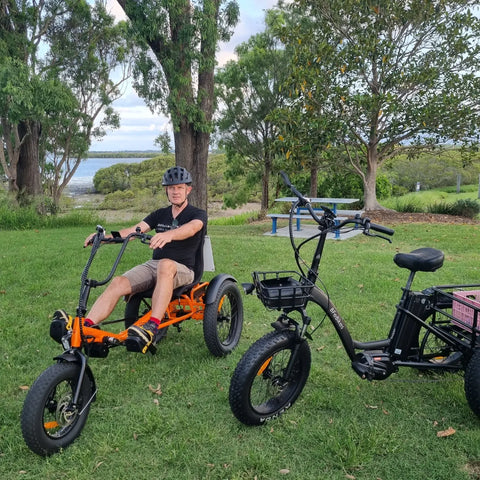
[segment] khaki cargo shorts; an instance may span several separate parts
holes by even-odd
[[[159,260],[150,260],[142,264],[137,266],[124,273],[122,276],[127,278],[131,284],[132,294],[135,294],[149,289],[155,286],[157,278],[157,268]],[[194,272],[183,264],[176,262],[177,268],[177,272],[174,278],[174,282],[173,289],[193,282],[194,278]]]

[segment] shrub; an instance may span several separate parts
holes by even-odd
[[[421,204],[413,198],[408,198],[406,199],[396,199],[395,204],[394,210],[399,212],[420,213],[424,211]]]
[[[480,212],[480,202],[470,199],[462,199],[457,201],[453,205],[453,215],[463,216],[470,218],[475,218]]]
[[[470,218],[475,218],[480,212],[480,205],[477,201],[470,199],[461,199],[453,203],[439,202],[432,204],[427,207],[427,211],[431,213],[444,214],[456,216],[460,216]]]
[[[105,196],[104,201],[100,204],[99,208],[103,209],[120,210],[126,208],[132,208],[135,204],[135,200],[136,194],[131,190],[127,190],[125,191],[117,191],[110,193]]]
[[[34,206],[13,208],[3,204],[0,208],[0,230],[22,230],[42,228],[71,227],[70,226],[91,226],[96,224],[103,223],[103,219],[96,214],[90,211],[80,210],[75,210],[68,214],[64,215],[39,215]]]

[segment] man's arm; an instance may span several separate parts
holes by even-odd
[[[150,242],[150,248],[154,249],[157,248],[161,248],[165,245],[175,240],[184,240],[191,237],[201,230],[204,226],[203,222],[199,219],[194,219],[182,225],[177,228],[158,233],[154,235]]]
[[[121,237],[125,237],[131,233],[137,232],[136,231],[139,227],[142,234],[151,230],[151,228],[146,222],[142,221],[131,227],[124,228],[119,231]],[[84,247],[86,247],[91,244],[91,242],[96,233],[92,233],[94,234],[91,234],[86,238],[84,243]],[[111,235],[105,235],[105,238],[110,238],[113,236]]]

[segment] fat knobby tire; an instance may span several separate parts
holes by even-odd
[[[57,452],[71,444],[80,434],[84,426],[88,416],[90,406],[89,402],[93,393],[93,386],[86,375],[84,379],[79,400],[78,411],[82,411],[82,415],[75,414],[71,422],[65,427],[56,430],[54,434],[50,433],[45,423],[44,412],[55,415],[55,411],[61,409],[62,402],[57,402],[56,393],[57,387],[65,381],[67,386],[66,392],[71,391],[71,396],[73,396],[79,375],[80,367],[77,363],[58,363],[49,367],[39,376],[30,389],[25,400],[21,416],[21,426],[23,437],[28,447],[34,452],[42,456],[47,456]],[[69,394],[62,399],[65,403]]]
[[[471,358],[467,366],[465,373],[464,385],[466,398],[471,409],[480,418],[480,349],[477,349]]]
[[[214,301],[205,306],[203,325],[204,340],[210,352],[217,357],[223,357],[232,352],[239,342],[243,326],[243,305],[241,295],[236,283],[230,280],[225,280],[219,287]]]
[[[246,425],[260,425],[283,414],[296,400],[302,391],[309,375],[311,363],[311,354],[309,345],[306,340],[300,342],[295,364],[290,378],[284,379],[283,374],[290,358],[292,351],[297,345],[298,339],[296,333],[292,331],[275,332],[269,333],[255,342],[243,356],[237,366],[231,380],[229,394],[230,407],[236,418]],[[254,399],[257,385],[260,399]],[[276,357],[284,359],[276,362]]]

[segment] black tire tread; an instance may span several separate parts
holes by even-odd
[[[214,302],[210,303],[205,307],[203,325],[204,340],[211,354],[217,357],[223,357],[231,353],[238,344],[240,339],[243,327],[243,304],[241,294],[236,283],[230,280],[225,280],[219,288]],[[226,295],[229,297],[228,302],[233,301],[236,309],[231,319],[229,332],[226,341],[222,341],[219,337],[218,332],[218,309],[221,298]]]
[[[480,349],[477,349],[471,358],[466,368],[464,382],[464,386],[466,398],[471,409],[480,418]]]
[[[267,419],[253,411],[249,398],[251,385],[260,367],[270,356],[284,349],[291,349],[297,340],[296,332],[291,331],[275,331],[267,334],[255,342],[242,357],[233,374],[230,385],[229,398],[230,407],[236,418],[246,425],[263,425]],[[300,352],[303,368],[299,382],[293,394],[286,400],[282,406],[271,412],[268,420],[278,417],[293,404],[301,393],[309,376],[311,361],[311,351],[307,341],[303,341],[300,348]]]
[[[57,363],[44,370],[36,380],[30,389],[25,400],[21,416],[21,426],[23,437],[28,447],[34,452],[42,456],[47,456],[57,452],[71,444],[80,434],[84,426],[88,416],[90,405],[87,405],[81,416],[76,419],[74,427],[66,435],[56,438],[52,438],[47,435],[43,428],[43,413],[46,397],[52,389],[54,387],[64,380],[72,379],[77,380],[80,368],[77,363]],[[93,393],[91,383],[86,376],[84,379],[82,387],[82,394],[85,399],[89,399]]]

